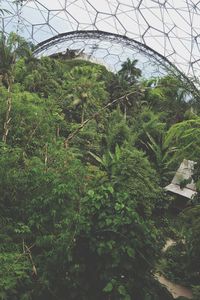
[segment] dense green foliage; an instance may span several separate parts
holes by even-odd
[[[31,46],[19,37],[12,36],[7,40],[1,35],[0,41],[0,195],[0,300],[79,299],[83,300],[104,299],[171,300],[171,296],[159,284],[153,277],[156,269],[156,265],[162,254],[161,250],[171,229],[167,217],[170,212],[171,197],[163,192],[162,186],[171,180],[171,175],[183,158],[194,159],[198,155],[199,147],[198,141],[199,125],[198,110],[194,116],[191,108],[193,102],[188,100],[188,94],[179,80],[169,75],[158,79],[141,79],[142,73],[136,66],[137,61],[128,60],[117,74],[107,71],[105,67],[82,60],[64,60],[45,57],[36,60],[31,51]],[[198,237],[199,225],[195,220],[199,215],[198,199],[193,204],[193,208],[182,217],[187,251],[188,265],[183,266],[185,272],[192,271],[198,273],[199,269],[197,262],[200,242]],[[196,295],[198,293],[198,281],[192,281]],[[196,139],[193,152],[189,150],[195,135]],[[181,258],[173,254],[178,263]],[[194,223],[188,222],[194,216]],[[193,226],[191,230],[186,224]]]

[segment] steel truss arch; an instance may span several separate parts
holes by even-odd
[[[92,41],[92,44],[95,45],[95,41],[99,41],[108,42],[112,44],[117,44],[123,47],[132,51],[132,58],[135,58],[135,53],[138,52],[143,54],[147,61],[152,63],[157,69],[159,75],[159,67],[161,66],[164,72],[167,72],[172,75],[179,78],[184,83],[184,87],[190,91],[196,96],[199,96],[199,91],[195,85],[184,73],[179,70],[179,68],[168,59],[148,46],[140,42],[127,37],[116,34],[103,31],[93,30],[88,31],[78,30],[80,31],[75,31],[59,34],[53,37],[41,42],[37,44],[35,49],[34,54],[39,57],[47,53],[49,49],[53,49],[52,53],[55,54],[58,50],[54,47],[58,47],[59,50],[59,45],[67,44],[73,46],[74,43],[79,41],[87,45],[88,41]],[[91,54],[88,50],[87,56],[90,58]],[[94,54],[94,49],[91,49],[93,56]],[[74,41],[72,44],[71,41]],[[73,47],[70,48],[73,49]]]

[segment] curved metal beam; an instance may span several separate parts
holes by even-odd
[[[179,68],[167,59],[167,58],[145,44],[125,36],[108,32],[96,30],[87,30],[89,31],[82,30],[77,31],[73,31],[60,34],[53,37],[43,41],[36,45],[35,49],[34,54],[37,55],[53,46],[64,43],[64,42],[72,40],[72,39],[85,41],[88,40],[96,39],[118,43],[130,49],[136,49],[142,52],[145,56],[149,57],[158,64],[162,66],[169,72],[175,76],[180,78],[180,80],[184,82],[185,88],[189,90],[196,98],[200,98],[200,92],[193,82],[181,71],[178,69]]]

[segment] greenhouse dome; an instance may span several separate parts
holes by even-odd
[[[198,78],[200,65],[199,42],[200,32],[199,17],[200,13],[200,1],[184,0],[110,0],[104,0],[100,1],[94,0],[58,0],[54,1],[46,0],[39,0],[14,1],[4,0],[0,3],[6,10],[1,19],[1,31],[8,33],[12,31],[16,31],[27,39],[37,45],[36,56],[49,55],[58,52],[63,52],[67,49],[82,51],[89,59],[93,59],[108,66],[112,70],[118,70],[122,62],[129,58],[138,59],[140,67],[147,76],[150,73],[154,75],[165,73],[166,69],[172,71],[181,75],[184,80],[189,81],[193,87],[192,81],[198,82]]]
[[[187,299],[200,300],[200,160],[200,31],[200,0],[0,0],[0,226],[0,300],[164,300]]]

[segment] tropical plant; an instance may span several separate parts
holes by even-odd
[[[180,105],[172,104],[179,91],[174,85],[171,92],[166,84],[176,82],[172,77],[158,79],[160,86],[145,84],[139,80],[141,72],[136,66],[136,61],[126,61],[118,75],[106,71],[104,67],[86,61],[44,57],[38,60],[32,56],[31,47],[14,34],[12,39],[1,36],[0,65],[1,76],[0,93],[0,134],[3,138],[0,149],[0,300],[43,300],[68,299],[72,300],[133,299],[148,300],[173,299],[155,280],[153,275],[166,238],[166,232],[170,231],[170,220],[166,221],[167,209],[170,198],[164,195],[160,185],[168,171],[168,163],[177,156],[172,152],[173,146],[186,153],[185,146],[192,141],[192,136],[198,138],[198,117],[177,124],[183,126],[188,136],[180,129],[172,126],[166,136],[166,132],[171,124],[171,116]],[[181,246],[186,253],[187,263],[180,266],[193,280],[198,272],[197,254],[199,250],[198,223],[199,216],[195,210],[183,217],[186,244]],[[182,107],[181,118],[190,103]],[[197,295],[199,282],[191,281],[195,285]],[[194,142],[196,153],[198,153],[198,141]],[[190,220],[193,232],[188,229]],[[199,178],[197,167],[197,186]],[[168,113],[161,111],[165,107]],[[179,261],[175,251],[173,255]]]
[[[167,133],[166,138],[166,143],[169,145],[173,145],[177,147],[178,149],[176,153],[175,152],[174,160],[178,160],[179,162],[185,158],[186,159],[192,160],[196,161],[200,153],[200,146],[199,142],[200,130],[200,118],[196,116],[192,119],[186,120],[182,122],[175,124],[171,127]]]
[[[192,96],[187,89],[179,79],[173,76],[168,75],[160,78],[151,79],[143,82],[143,86],[145,90],[145,99],[153,111],[162,113],[162,119],[166,122],[168,126],[170,126],[175,123],[182,121],[184,118],[185,113],[190,106],[192,101]]]
[[[83,123],[85,119],[100,108],[104,104],[107,99],[108,95],[105,90],[105,83],[99,80],[101,73],[101,69],[97,67],[84,66],[82,67],[75,67],[69,72],[71,73],[66,73],[64,78],[65,82],[63,88],[67,91],[68,95],[67,94],[65,102],[67,108],[71,109],[75,117],[77,122]]]
[[[5,144],[7,142],[7,138],[10,128],[10,122],[11,120],[10,115],[12,107],[12,88],[14,80],[14,69],[16,61],[17,58],[23,55],[29,51],[26,49],[29,49],[28,44],[25,40],[14,33],[11,33],[7,39],[2,32],[1,34],[0,32],[0,82],[1,82],[7,87],[8,95],[7,93],[6,106],[6,110],[4,120],[2,140]]]
[[[129,58],[123,63],[122,64],[121,68],[118,72],[119,75],[122,80],[125,81],[130,85],[134,84],[136,83],[138,78],[141,77],[142,73],[140,69],[136,67],[136,65],[138,62],[138,60],[132,60],[132,62]]]

